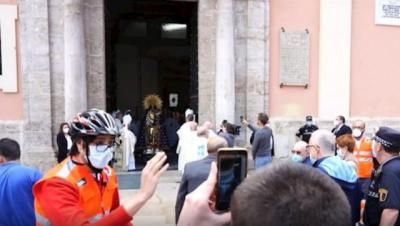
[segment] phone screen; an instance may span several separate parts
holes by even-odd
[[[224,150],[218,152],[218,172],[217,195],[217,201],[216,208],[219,210],[225,210],[229,209],[231,197],[233,193],[236,188],[245,178],[247,174],[247,151],[243,150]]]

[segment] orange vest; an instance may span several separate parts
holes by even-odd
[[[358,148],[356,144],[353,152],[358,161],[358,173],[359,178],[370,178],[373,168],[373,157],[372,144],[372,140],[363,137],[360,142],[360,144]]]
[[[43,182],[48,179],[56,177],[62,178],[69,182],[79,190],[80,199],[78,204],[82,207],[89,222],[93,223],[99,220],[104,216],[110,213],[113,203],[114,194],[118,189],[118,185],[116,175],[113,169],[107,166],[101,173],[105,186],[101,188],[98,183],[89,167],[86,165],[81,165],[75,164],[69,157],[53,168],[38,182],[34,186],[33,191],[35,196],[41,192]],[[35,204],[36,226],[47,226],[52,224],[46,215],[39,200],[35,198]]]

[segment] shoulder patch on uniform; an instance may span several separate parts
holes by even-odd
[[[380,202],[385,202],[387,198],[389,191],[386,189],[380,188],[378,192],[379,192],[379,198]]]
[[[79,187],[83,186],[87,184],[87,182],[85,178],[80,179],[77,183],[78,187]]]

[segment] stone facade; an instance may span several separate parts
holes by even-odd
[[[103,0],[19,0],[19,6],[21,63],[23,81],[22,90],[24,97],[24,118],[20,121],[0,121],[0,137],[10,137],[20,141],[23,150],[22,159],[25,163],[47,169],[54,164],[55,137],[60,123],[71,119],[71,112],[76,112],[80,108],[96,107],[105,110],[106,98],[104,11]],[[216,89],[226,86],[234,86],[234,98],[228,101],[234,105],[233,123],[239,124],[239,117],[244,116],[254,123],[259,112],[269,112],[269,13],[269,0],[224,0],[225,3],[232,3],[233,37],[233,48],[234,59],[230,66],[234,69],[234,80],[229,84],[216,84],[217,64],[225,64],[224,59],[218,59],[218,20],[222,13],[226,13],[216,0],[198,0],[198,64],[199,116],[200,122],[210,120],[219,124],[217,115],[219,111],[217,106],[216,97]],[[295,140],[295,132],[304,123],[290,118],[273,118],[270,123],[274,132],[276,156],[280,158],[287,157]],[[367,119],[368,132],[372,133],[378,125],[388,125],[400,129],[400,119]],[[246,145],[250,134],[245,129],[238,140],[238,145]],[[75,60],[68,54],[74,54],[82,61],[73,61],[80,65],[82,70],[65,70],[74,67],[70,60]],[[321,128],[331,129],[331,121],[316,121]],[[78,96],[73,90],[77,87],[87,90],[84,98]],[[71,79],[70,75],[77,79],[85,78],[85,84]],[[77,107],[71,104],[76,102],[81,104]],[[66,27],[73,29],[72,33]]]
[[[84,101],[88,104],[83,108],[92,107],[105,108],[105,74],[104,29],[103,0],[79,1],[47,0],[35,0],[31,1],[21,0],[18,5],[19,9],[20,35],[19,39],[23,83],[22,87],[24,99],[24,118],[20,121],[0,121],[0,137],[10,137],[19,141],[22,149],[22,161],[27,164],[36,166],[43,170],[52,166],[55,162],[54,154],[55,146],[55,138],[60,123],[71,119],[66,114],[66,109],[70,108],[66,101],[70,96],[65,95],[66,91],[65,82],[67,78],[66,73],[65,59],[67,53],[64,48],[66,43],[71,41],[71,37],[65,34],[64,23],[71,23],[65,15],[74,10],[65,6],[69,3],[74,3],[77,8],[82,15],[82,35],[85,48],[83,57],[87,66],[85,71],[88,94]]]
[[[259,112],[268,112],[268,96],[269,78],[268,56],[269,48],[268,44],[269,28],[269,0],[232,0],[233,4],[234,48],[234,83],[233,85],[235,90],[233,100],[229,101],[234,104],[234,119],[229,120],[238,125],[240,116],[247,117],[250,121],[255,121],[256,117]],[[216,90],[218,86],[222,89],[226,86],[230,86],[232,84],[215,84],[216,73],[217,69],[215,65],[227,63],[224,59],[218,59],[216,51],[218,49],[217,34],[217,22],[219,15],[225,13],[226,9],[218,9],[217,1],[199,0],[199,47],[199,121],[210,120],[214,122],[218,125],[217,117],[218,111],[216,103]],[[247,136],[251,135],[244,132],[239,139],[239,144],[243,144]]]

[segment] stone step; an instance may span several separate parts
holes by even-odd
[[[159,215],[148,216],[144,216],[136,215],[133,220],[133,224],[139,226],[147,225],[158,226],[164,225],[168,224],[166,222],[165,216]]]

